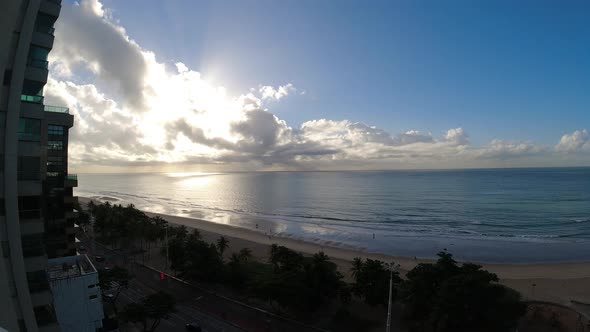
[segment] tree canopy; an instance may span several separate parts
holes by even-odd
[[[414,331],[435,332],[493,332],[512,331],[517,324],[519,318],[524,314],[526,307],[517,292],[499,284],[497,275],[484,270],[478,265],[470,263],[458,264],[448,252],[440,252],[436,263],[420,264],[407,273],[407,279],[403,284],[404,317]]]

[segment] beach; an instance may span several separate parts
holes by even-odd
[[[271,244],[284,246],[307,255],[311,255],[319,251],[323,251],[335,262],[347,281],[351,281],[350,270],[352,260],[356,257],[376,259],[386,262],[394,262],[399,265],[399,272],[403,275],[419,263],[432,261],[412,257],[394,256],[367,252],[357,248],[349,248],[322,241],[306,241],[278,235],[256,228],[251,229],[198,219],[189,218],[156,213],[146,212],[150,217],[158,215],[170,223],[198,229],[205,241],[212,242],[221,236],[226,237],[230,241],[226,256],[245,247],[250,248],[255,258],[264,261],[268,259]],[[590,316],[590,262],[580,262],[578,263],[507,264],[496,264],[482,263],[483,268],[498,275],[501,283],[519,291],[525,300],[547,301],[569,306]],[[84,204],[88,202],[89,198],[79,197],[80,203]]]

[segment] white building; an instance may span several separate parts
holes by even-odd
[[[93,332],[102,327],[102,320],[104,317],[103,308],[99,283],[98,272],[86,255],[78,255],[74,256],[62,257],[49,260],[47,272],[53,297],[54,306],[58,321],[62,331],[66,332],[70,331],[75,332]]]

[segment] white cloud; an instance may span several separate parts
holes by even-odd
[[[290,83],[279,87],[275,89],[274,87],[270,86],[260,86],[259,91],[262,100],[279,100],[288,95],[292,93],[296,92],[296,88]]]
[[[588,131],[585,129],[581,130],[577,130],[570,134],[566,134],[561,137],[560,142],[556,146],[556,150],[560,152],[572,153],[581,151],[590,152],[590,137]]]
[[[156,54],[144,49],[130,38],[125,30],[97,0],[83,0],[78,4],[64,3],[57,27],[54,49],[51,54],[51,74],[45,91],[47,103],[68,106],[75,117],[75,125],[71,132],[69,157],[72,165],[80,167],[96,165],[119,166],[213,165],[217,167],[228,165],[234,169],[287,168],[323,168],[327,169],[350,168],[356,169],[417,167],[421,168],[495,166],[494,161],[525,161],[529,158],[551,155],[550,149],[527,142],[511,142],[496,139],[481,147],[472,146],[463,128],[450,129],[440,138],[411,129],[396,135],[377,127],[354,121],[321,119],[306,121],[298,127],[293,127],[266,108],[266,103],[279,101],[290,94],[303,95],[290,82],[277,87],[262,85],[240,96],[229,96],[223,87],[213,86],[197,72],[181,62],[166,64],[157,61]],[[562,137],[555,150],[562,152],[590,151],[587,130],[581,130]]]

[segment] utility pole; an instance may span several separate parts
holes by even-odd
[[[389,267],[390,267],[390,278],[389,289],[388,310],[386,328],[386,332],[390,332],[391,322],[391,315],[392,299],[393,279],[393,271],[398,265],[396,267],[396,264],[392,262]]]
[[[166,250],[166,272],[168,272],[169,260],[169,252],[168,235],[168,224],[167,222],[165,228],[165,232]]]

